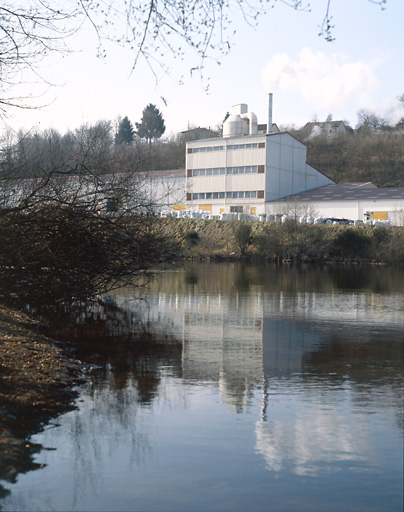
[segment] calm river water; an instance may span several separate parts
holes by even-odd
[[[110,300],[122,307],[121,315],[100,318],[106,330],[76,339],[78,357],[94,366],[90,381],[82,388],[77,409],[61,416],[31,439],[44,447],[34,459],[43,468],[20,475],[16,484],[4,484],[11,493],[0,502],[4,511],[125,511],[182,512],[327,511],[399,512],[403,511],[403,357],[404,335],[404,269],[368,268],[322,268],[227,264],[172,265],[142,290],[142,300],[137,300],[138,290],[121,289]]]

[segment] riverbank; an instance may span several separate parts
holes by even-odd
[[[32,457],[38,448],[27,440],[30,434],[37,431],[52,418],[73,407],[73,401],[77,395],[74,387],[81,382],[84,366],[71,355],[64,346],[40,333],[40,324],[25,314],[0,305],[0,378],[1,382],[0,393],[0,478],[12,483],[18,474],[35,468]],[[0,497],[3,492],[0,485]]]
[[[183,219],[168,218],[159,220],[161,229],[165,236],[176,245],[176,254],[179,258],[209,260],[247,259],[251,261],[296,262],[342,263],[346,262],[392,264],[404,265],[404,227],[390,226],[375,226],[363,225],[359,226],[341,225],[303,224],[292,221],[285,222],[229,221],[201,219]]]

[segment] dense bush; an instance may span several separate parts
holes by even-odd
[[[347,228],[337,233],[337,234],[330,246],[330,252],[331,256],[335,256],[346,259],[365,258],[369,256],[369,251],[371,243],[370,239],[363,233],[363,231],[357,228]]]
[[[270,261],[314,262],[366,261],[385,263],[404,264],[404,228],[393,226],[333,226],[312,224],[301,224],[294,221],[275,223],[240,221],[191,220],[163,219],[162,223],[166,234],[171,240],[183,240],[187,232],[192,231],[197,233],[198,245],[184,244],[181,252],[177,252],[177,256],[199,258],[232,258],[240,256],[253,259],[264,259]]]
[[[17,299],[40,300],[45,297],[54,301],[85,300],[133,279],[146,269],[162,260],[170,251],[170,246],[154,217],[134,216],[122,219],[114,217],[80,213],[71,208],[64,208],[55,206],[24,213],[9,214],[0,218],[0,296],[5,300],[13,297]]]

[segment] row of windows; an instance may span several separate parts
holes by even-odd
[[[199,169],[189,170],[188,175],[189,177],[194,176],[192,177],[203,176],[214,176],[228,174],[228,175],[232,174],[236,175],[237,174],[254,174],[259,172],[258,165],[253,165],[251,166],[246,166],[228,167]]]
[[[264,142],[260,143],[249,143],[241,144],[227,145],[227,149],[230,150],[252,149],[261,148],[265,148],[265,143]],[[220,151],[224,150],[224,146],[220,146],[189,148],[187,153],[198,153],[207,152]]]
[[[257,191],[233,191],[231,192],[218,192],[196,193],[192,193],[192,200],[205,200],[226,199],[232,199],[257,198]]]
[[[224,146],[215,146],[211,147],[207,147],[193,148],[188,148],[191,149],[187,152],[191,153],[208,152],[216,151],[220,151],[224,150]]]
[[[253,149],[258,148],[258,143],[247,143],[249,144],[244,144],[228,145],[227,148],[229,150],[249,149]]]

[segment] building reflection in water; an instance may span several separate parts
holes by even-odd
[[[256,452],[263,456],[268,469],[279,472],[286,464],[298,475],[313,474],[326,464],[337,461],[359,461],[369,449],[370,439],[367,435],[366,402],[374,390],[382,388],[385,412],[394,416],[400,413],[400,376],[369,376],[363,368],[371,362],[383,366],[383,357],[390,362],[399,346],[398,333],[404,331],[403,297],[399,294],[379,294],[366,289],[348,293],[334,288],[314,291],[269,289],[244,279],[242,288],[208,293],[201,286],[196,292],[163,278],[159,284],[151,287],[143,305],[148,324],[167,336],[171,333],[182,342],[181,378],[188,382],[218,382],[222,402],[233,412],[242,413],[250,407],[253,393],[262,392],[260,416],[255,426]],[[384,343],[385,357],[379,349],[386,336],[387,325],[395,342]],[[198,278],[194,277],[192,287],[198,286]],[[355,414],[359,407],[361,414]]]

